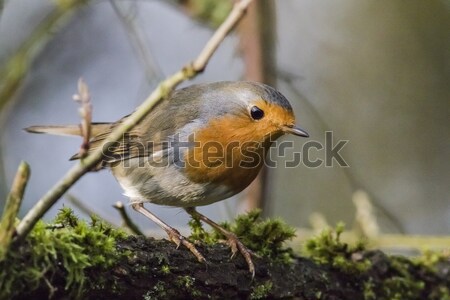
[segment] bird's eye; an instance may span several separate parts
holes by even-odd
[[[264,116],[264,111],[259,108],[260,107],[254,106],[253,106],[250,111],[251,117],[255,120],[259,120],[263,118]]]

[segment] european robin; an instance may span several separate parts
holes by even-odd
[[[254,267],[249,250],[241,243],[235,235],[195,210],[197,206],[207,205],[232,196],[240,192],[254,180],[264,163],[265,153],[276,139],[287,133],[308,138],[307,132],[295,126],[295,117],[290,103],[280,92],[267,85],[254,82],[233,82],[229,81],[194,85],[174,91],[118,142],[110,145],[103,145],[103,141],[117,124],[125,120],[127,116],[114,123],[92,123],[92,137],[90,141],[90,150],[103,146],[105,157],[97,169],[109,168],[130,199],[133,208],[152,220],[168,233],[169,239],[178,245],[183,244],[203,263],[206,259],[192,244],[175,229],[168,225],[143,206],[145,202],[184,208],[188,214],[205,222],[227,237],[233,255],[238,251],[243,255],[248,265],[250,272],[254,275]],[[25,129],[30,132],[66,135],[82,135],[79,125],[61,126],[33,126]],[[71,158],[79,159],[78,153]]]

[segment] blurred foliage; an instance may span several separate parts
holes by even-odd
[[[369,264],[367,260],[358,259],[359,257],[358,253],[365,250],[364,243],[362,242],[358,242],[352,246],[341,241],[340,237],[343,232],[345,227],[343,223],[339,223],[334,230],[332,229],[325,229],[318,235],[308,240],[305,244],[304,250],[305,254],[319,264],[325,264],[344,271],[348,273],[355,272],[363,272],[367,270],[369,266]]]
[[[45,46],[51,39],[57,30],[67,23],[74,11],[90,2],[90,0],[53,0],[55,7],[40,24],[38,24],[29,37],[25,39],[20,47],[0,67],[0,124],[3,123],[2,116],[7,104],[11,102],[22,84],[34,60],[39,54]],[[6,189],[4,165],[2,161],[3,156],[1,146],[0,147],[0,197],[2,200],[6,193]],[[0,1],[0,13],[3,13],[3,7],[4,1]]]
[[[361,277],[363,291],[365,300],[411,300],[430,299],[437,300],[450,299],[450,280],[442,277],[443,272],[442,267],[448,268],[448,262],[450,258],[449,254],[429,251],[418,257],[412,259],[402,256],[389,256],[378,250],[365,250],[365,242],[359,241],[351,245],[341,241],[341,235],[344,231],[344,223],[339,223],[335,229],[325,229],[318,235],[305,242],[304,253],[317,263],[339,270],[347,274],[356,274]]]
[[[215,28],[219,26],[225,19],[231,10],[233,5],[232,1],[228,0],[178,0],[178,3],[186,8],[191,15],[195,18]]]
[[[62,26],[76,9],[88,3],[90,0],[53,0],[56,6],[54,10],[49,13],[46,18],[42,21],[9,59],[6,63],[0,70],[0,114],[6,104],[12,99],[25,77],[33,60],[40,52],[51,38],[57,29]]]

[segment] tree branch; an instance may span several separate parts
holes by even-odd
[[[22,161],[19,167],[14,180],[10,193],[7,198],[6,203],[3,214],[0,224],[0,262],[4,258],[9,248],[14,232],[14,227],[19,209],[22,201],[25,188],[29,178],[30,172],[29,165],[25,162]]]
[[[137,225],[134,223],[128,215],[122,202],[118,201],[113,207],[120,213],[123,222],[123,226],[128,229],[129,229],[132,234],[137,235],[144,235]]]
[[[79,298],[86,299],[318,299],[333,300],[356,299],[447,299],[449,283],[448,272],[450,261],[442,259],[432,264],[434,269],[425,263],[418,263],[403,257],[389,256],[380,251],[359,251],[346,258],[339,256],[342,260],[341,264],[319,263],[313,258],[307,258],[294,256],[289,263],[272,260],[266,257],[255,257],[256,275],[254,279],[250,278],[245,260],[240,254],[230,260],[229,247],[220,244],[210,245],[200,245],[202,252],[207,253],[208,264],[199,263],[186,248],[177,249],[170,241],[153,239],[140,236],[130,236],[117,242],[117,250],[121,253],[127,252],[132,255],[124,255],[110,268],[92,268],[87,270],[85,289]],[[60,266],[61,270],[51,277],[45,288],[26,289],[13,299],[48,299],[52,292],[54,299],[71,298],[71,289],[66,289],[67,275],[66,270]]]

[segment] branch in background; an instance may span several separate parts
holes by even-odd
[[[127,33],[127,36],[132,46],[137,53],[138,57],[143,64],[147,83],[151,85],[155,84],[164,79],[164,75],[160,67],[152,54],[150,49],[145,42],[145,35],[138,25],[136,27],[136,22],[133,18],[137,12],[136,3],[137,2],[123,3],[123,1],[109,0],[110,3],[114,11],[118,17]],[[125,12],[126,6],[127,4],[130,10],[134,9],[133,12]]]
[[[9,102],[11,102],[26,76],[30,66],[35,58],[39,55],[40,52],[51,39],[57,30],[69,21],[74,12],[81,7],[89,2],[88,0],[59,0],[54,2],[58,5],[36,28],[17,50],[7,61],[5,65],[1,66],[0,73],[0,127],[4,122],[2,116],[6,116],[4,110]],[[2,196],[2,191],[6,191],[5,176],[4,166],[2,161],[3,157],[0,148],[0,196]],[[4,1],[0,0],[0,15],[3,11]]]
[[[238,30],[240,39],[240,52],[243,58],[245,66],[245,80],[261,82],[268,84],[275,87],[276,83],[275,48],[275,36],[276,32],[275,27],[275,2],[271,0],[255,1],[249,8],[247,16],[239,26]],[[266,201],[268,193],[268,186],[267,181],[268,169],[264,167],[260,172],[256,178],[246,190],[244,198],[244,211],[260,208],[267,214],[270,209],[268,201]]]
[[[391,234],[381,233],[376,237],[369,239],[362,239],[360,234],[355,232],[354,230],[349,230],[342,233],[342,242],[349,244],[354,244],[362,240],[364,241],[368,249],[376,249],[392,253],[392,252],[399,253],[406,255],[416,254],[420,253],[424,250],[440,251],[444,252],[450,250],[450,238],[446,236],[416,235]],[[302,249],[306,241],[317,236],[318,234],[317,230],[301,228],[296,228],[295,234],[296,234],[292,241],[287,242],[287,245],[293,248],[296,252]]]
[[[189,64],[179,71],[159,84],[158,86],[144,102],[140,105],[134,113],[112,131],[108,138],[104,141],[103,145],[113,143],[122,138],[123,134],[130,130],[144,118],[153,108],[158,103],[182,82],[192,78],[204,70],[209,60],[220,44],[237,23],[243,16],[248,6],[253,0],[242,0],[235,3],[228,17],[220,27],[215,32],[195,61]],[[26,215],[17,227],[17,240],[23,239],[29,233],[36,223],[76,181],[100,162],[104,156],[103,147],[100,146],[83,160],[78,163],[45,194]]]
[[[94,212],[92,208],[89,207],[79,199],[73,195],[69,193],[66,193],[64,196],[70,203],[71,204],[85,214],[90,216],[94,214],[96,215],[98,214]]]
[[[0,18],[2,16],[4,7],[4,0],[0,0]]]
[[[135,234],[136,235],[144,235],[137,225],[130,219],[128,215],[122,202],[118,201],[113,207],[117,209],[119,212],[123,221],[123,226],[131,231],[131,233]]]
[[[73,100],[80,104],[79,113],[81,118],[81,122],[80,126],[81,134],[83,141],[79,151],[80,157],[83,159],[88,153],[89,148],[90,144],[91,131],[92,115],[92,108],[91,99],[88,87],[84,80],[81,77],[78,82],[78,94],[73,95]]]
[[[68,21],[70,16],[79,8],[88,3],[88,0],[60,0],[55,2],[57,7],[42,21],[8,61],[0,72],[0,112],[13,97],[21,85],[28,71],[30,65],[47,43],[54,35],[55,31]]]
[[[4,259],[8,250],[15,231],[15,225],[17,216],[23,197],[24,193],[29,177],[30,173],[30,169],[27,163],[22,161],[20,164],[14,180],[12,186],[10,193],[7,198],[6,203],[3,214],[0,224],[0,262]]]
[[[195,61],[189,67],[196,71],[198,73],[202,72],[205,68],[208,62],[220,44],[224,39],[229,32],[235,27],[237,23],[243,16],[246,11],[252,0],[242,0],[235,3],[230,13],[221,26],[217,29],[213,35],[207,43],[202,51]]]
[[[319,234],[321,232],[326,229],[331,228],[331,227],[327,221],[325,216],[322,214],[317,212],[313,212],[309,217],[309,222],[312,229],[315,234]]]
[[[425,236],[415,235],[389,234],[381,233],[378,227],[378,222],[368,195],[362,191],[357,191],[353,196],[353,202],[356,207],[355,220],[355,225],[353,229],[342,232],[342,242],[349,244],[354,244],[363,241],[368,249],[381,249],[387,251],[403,251],[404,254],[419,253],[424,250],[443,251],[450,249],[450,237],[446,236]],[[312,239],[325,230],[332,228],[322,214],[318,213],[313,213],[310,217],[310,221],[312,229],[296,228],[296,236],[288,243],[290,247],[300,251],[308,240]]]
[[[281,81],[285,83],[288,87],[294,94],[298,100],[302,102],[309,111],[313,115],[313,119],[318,122],[324,131],[332,130],[332,128],[321,115],[310,100],[302,94],[293,81],[301,77],[284,71],[282,70],[278,70],[277,73]],[[381,203],[381,201],[377,200],[374,193],[369,190],[361,183],[357,180],[356,176],[352,173],[351,168],[340,168],[343,172],[347,179],[352,191],[365,190],[370,195],[373,200],[372,205],[378,210],[379,210],[394,227],[397,230],[401,233],[405,232],[403,226],[394,215],[387,210]]]
[[[69,193],[66,193],[64,196],[71,204],[85,214],[89,216],[93,216],[94,215],[96,216],[110,225],[115,228],[121,227],[116,223],[112,222],[111,220],[115,219],[114,218],[110,216],[106,217],[104,214],[100,214],[97,212],[84,202],[80,200],[80,199]]]
[[[370,239],[376,238],[380,233],[380,229],[376,218],[374,213],[372,204],[367,193],[361,190],[353,192],[353,196],[352,200],[356,208],[355,224],[356,228],[355,229],[360,231],[363,236]]]

